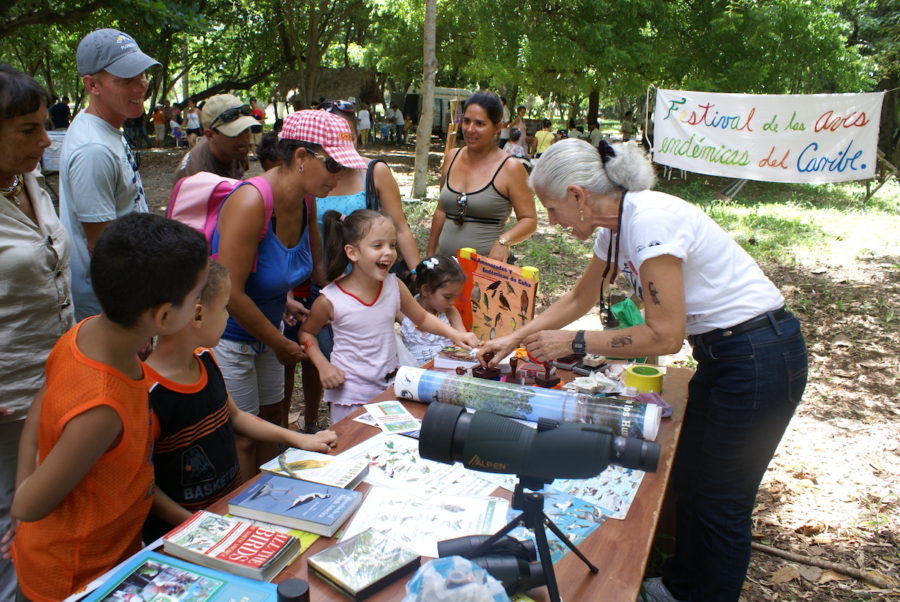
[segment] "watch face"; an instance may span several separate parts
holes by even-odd
[[[583,331],[578,331],[575,336],[572,342],[572,348],[575,353],[583,354],[585,351],[585,340],[584,342],[585,332]]]

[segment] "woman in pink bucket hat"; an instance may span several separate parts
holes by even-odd
[[[318,268],[319,234],[316,222],[315,197],[325,197],[334,186],[342,169],[366,167],[366,163],[355,150],[353,135],[345,120],[323,111],[304,110],[287,115],[279,136],[277,150],[281,163],[236,189],[222,204],[211,246],[212,253],[231,273],[231,296],[227,308],[230,315],[225,332],[214,351],[230,394],[241,409],[280,424],[284,381],[283,365],[295,364],[307,356],[297,340],[285,337],[282,331],[282,320],[288,292],[308,278],[324,283]],[[238,437],[236,443],[244,477],[254,474],[258,465],[270,457],[258,458],[256,446],[251,440]]]

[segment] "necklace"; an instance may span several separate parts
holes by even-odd
[[[21,206],[21,201],[18,197],[22,192],[24,185],[24,178],[20,178],[19,175],[14,175],[14,180],[12,186],[8,187],[0,187],[0,193],[17,206]]]

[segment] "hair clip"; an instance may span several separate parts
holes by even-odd
[[[601,159],[601,160],[604,165],[612,158],[616,156],[616,154],[613,148],[605,139],[601,139],[598,145],[598,149]]]
[[[339,220],[339,221],[343,223],[345,220],[347,216],[345,214],[341,214]]]
[[[435,257],[432,257],[422,262],[425,266],[426,268],[430,269],[434,269],[439,263],[439,259]]]

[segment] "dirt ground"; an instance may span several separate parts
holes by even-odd
[[[810,353],[810,376],[806,394],[763,481],[754,514],[754,541],[798,554],[803,561],[785,559],[754,550],[743,599],[749,601],[790,600],[875,600],[900,598],[900,512],[900,409],[897,399],[900,364],[898,337],[899,257],[875,248],[863,255],[818,258],[813,268],[786,263],[763,266],[768,275],[779,285],[804,326]],[[144,151],[140,172],[153,209],[163,211],[182,151]],[[412,146],[402,150],[390,149],[389,161],[405,195],[409,190],[412,174]],[[853,569],[871,575],[880,586],[847,575],[845,569]],[[837,567],[823,568],[811,565],[816,561],[832,562]],[[292,418],[302,413],[302,401],[298,396]],[[850,235],[865,239],[868,233],[862,229]],[[434,148],[431,159],[437,164],[440,148]],[[381,156],[386,149],[377,148],[369,154]]]

